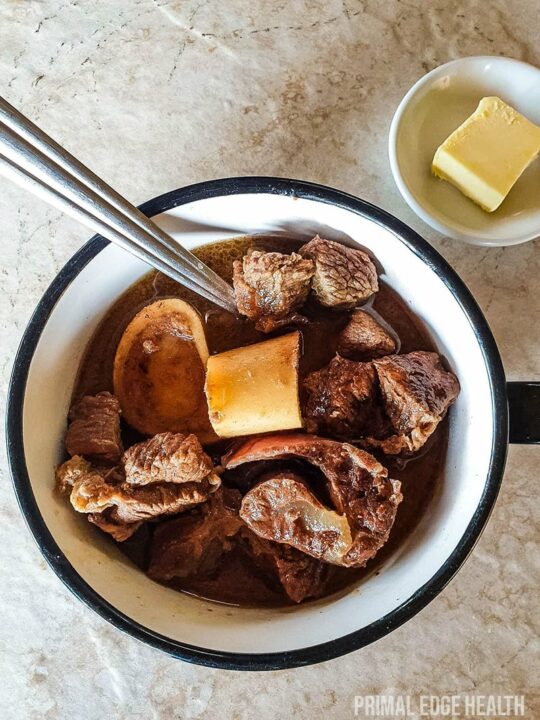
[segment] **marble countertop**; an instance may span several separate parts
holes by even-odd
[[[301,178],[338,187],[384,207],[426,236],[468,283],[492,326],[510,379],[540,379],[540,305],[540,242],[499,249],[474,248],[437,235],[408,210],[392,181],[386,153],[387,132],[394,109],[409,86],[426,71],[459,55],[502,54],[540,65],[538,4],[533,0],[432,0],[359,0],[229,1],[205,0],[84,0],[4,0],[0,5],[0,67],[2,94],[135,203],[185,184],[220,176],[263,174]],[[370,647],[328,663],[292,671],[246,674],[206,669],[177,661],[120,633],[80,603],[49,569],[25,526],[13,496],[3,449],[0,472],[0,612],[0,703],[3,720],[198,718],[352,718],[355,694],[525,694],[527,718],[539,717],[538,501],[539,447],[511,447],[502,492],[486,531],[462,571],[430,605],[408,623]],[[0,245],[0,360],[3,406],[13,355],[33,308],[54,275],[89,235],[82,227],[4,181],[0,198],[2,241]]]

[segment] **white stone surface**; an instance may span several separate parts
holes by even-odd
[[[133,201],[137,203],[175,187],[215,177],[246,174],[264,174],[303,178],[332,185],[373,201],[409,223],[437,247],[468,283],[492,325],[510,379],[540,378],[540,246],[538,241],[509,249],[476,249],[434,234],[409,211],[392,183],[386,153],[386,137],[392,113],[404,92],[423,72],[460,55],[503,54],[540,65],[538,4],[533,0],[402,1],[352,0],[257,0],[185,0],[84,0],[4,0],[0,4],[0,82],[3,95]],[[245,674],[211,670],[178,662],[116,631],[75,599],[46,565],[24,524],[11,490],[4,452],[1,461],[0,508],[0,703],[2,720],[39,719],[258,718],[292,717],[306,719],[352,717],[355,694],[525,693],[527,718],[539,717],[538,490],[540,447],[512,447],[499,500],[485,534],[461,572],[435,601],[409,623],[370,647],[326,664],[291,671]],[[0,352],[2,406],[15,349],[36,302],[61,266],[89,235],[80,226],[3,181],[0,201],[2,240],[0,247]]]

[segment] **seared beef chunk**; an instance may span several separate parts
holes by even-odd
[[[309,432],[349,439],[357,439],[367,434],[373,433],[375,427],[379,430],[383,430],[385,421],[378,398],[377,376],[372,363],[360,363],[345,359],[337,355],[328,365],[317,371],[310,373],[303,382],[305,399],[303,403],[303,414],[306,428]]]
[[[223,463],[226,468],[234,467],[246,462],[294,457],[303,458],[322,470],[326,478],[331,499],[338,513],[346,515],[351,530],[352,545],[349,551],[336,563],[348,567],[360,567],[373,557],[387,540],[396,515],[397,507],[402,499],[399,482],[388,478],[387,470],[371,455],[348,444],[320,438],[315,436],[291,433],[253,438],[223,458]]]
[[[78,455],[74,455],[71,459],[58,466],[55,473],[56,485],[57,489],[62,493],[70,491],[74,484],[78,479],[92,470],[91,465],[88,461]]]
[[[107,512],[99,526],[105,528],[109,523],[120,524],[131,524],[157,517],[181,512],[207,500],[210,495],[219,486],[211,483],[208,477],[198,482],[172,483],[155,483],[147,487],[133,486],[126,482],[118,468],[95,468],[77,456],[57,468],[56,478],[59,489],[64,490],[71,487],[70,500],[73,506],[78,512],[90,514]],[[98,525],[95,516],[91,521]]]
[[[235,261],[233,265],[234,270],[233,281],[238,309],[240,313],[255,321],[257,329],[269,333],[276,328],[293,322],[304,321],[302,317],[295,312],[307,299],[314,270],[314,262],[295,253],[289,255],[273,252],[252,251],[240,261]]]
[[[265,539],[288,544],[318,559],[339,564],[340,560],[350,549],[352,542],[350,530],[347,519],[322,505],[299,476],[292,473],[280,473],[262,481],[244,496],[240,512],[240,516],[255,533]]]
[[[317,235],[308,243],[300,248],[299,252],[303,257],[312,259],[315,264],[315,273],[313,278],[312,289],[319,302],[324,306],[348,308],[365,301],[378,290],[378,281],[376,268],[370,257],[360,249],[352,249],[339,243],[322,239]]]
[[[119,485],[123,482],[125,478],[123,470],[120,466],[93,466],[88,460],[76,455],[56,468],[55,476],[57,489],[62,493],[71,492],[75,482],[79,480],[84,476],[89,474],[96,473],[103,477],[106,482],[111,485]]]
[[[182,578],[210,572],[215,568],[221,556],[232,548],[232,539],[243,527],[243,523],[238,514],[241,498],[239,491],[221,487],[201,508],[200,514],[185,515],[161,524],[156,528],[152,541],[150,565],[147,573],[154,579],[166,583],[174,578]]]
[[[171,483],[201,482],[206,479],[213,485],[220,485],[220,480],[214,471],[213,463],[209,457],[204,451],[197,437],[193,434],[187,435],[177,433],[165,432],[159,434],[148,440],[132,446],[124,454],[123,458],[127,484],[139,486],[162,482]]]
[[[459,383],[454,375],[444,369],[437,353],[417,351],[402,355],[392,355],[367,363],[346,360],[338,355],[325,367],[307,376],[304,381],[305,395],[303,413],[307,430],[356,441],[365,446],[379,448],[387,454],[414,453],[422,447],[459,393]]]
[[[126,523],[118,519],[115,515],[114,507],[101,513],[91,513],[87,515],[89,522],[93,523],[102,531],[112,536],[116,542],[123,542],[130,538],[139,528],[143,522]]]
[[[56,486],[61,493],[73,493],[75,488],[79,488],[84,479],[97,478],[97,482],[105,482],[111,487],[120,485],[124,479],[123,470],[118,467],[106,467],[94,468],[86,459],[76,455],[56,469]],[[118,542],[122,542],[132,536],[140,526],[142,522],[126,522],[118,518],[115,507],[111,507],[102,512],[88,513],[88,520],[110,535]]]
[[[396,342],[393,336],[370,314],[362,310],[357,310],[352,313],[350,321],[341,333],[338,342],[338,353],[344,357],[352,360],[363,361],[388,355],[396,351]]]
[[[374,361],[384,405],[385,411],[391,423],[393,431],[389,436],[371,436],[365,439],[365,445],[381,448],[386,454],[397,454],[403,451],[416,452],[434,431],[459,393],[459,383],[454,374],[445,370],[442,365],[438,354],[433,352],[417,351],[402,355],[393,355]]]
[[[172,483],[154,484],[149,487],[133,487],[126,483],[119,486],[110,485],[97,471],[93,471],[77,481],[73,487],[70,498],[73,507],[79,512],[88,513],[101,512],[112,507],[116,508],[116,515],[120,521],[129,523],[177,513],[206,501],[215,488],[206,481],[198,483],[170,484]]]
[[[70,490],[70,500],[76,511],[88,514],[88,519],[119,542],[124,541],[134,533],[143,521],[161,516],[175,514],[204,502],[220,485],[220,479],[214,471],[213,464],[194,435],[163,433],[147,441],[132,446],[124,455],[125,469],[118,467],[93,466],[85,459],[76,455],[57,469],[56,478],[58,488],[63,492]]]
[[[66,434],[65,445],[68,452],[71,456],[78,455],[99,463],[109,463],[113,464],[119,461],[122,453],[122,445],[120,435],[120,407],[117,398],[108,392],[101,392],[94,396],[85,396],[71,408],[69,415],[70,423]]]
[[[299,603],[310,597],[317,597],[323,593],[328,572],[328,566],[291,546],[266,540],[256,535],[247,528],[242,531],[242,535],[247,540],[252,558],[264,571],[268,572],[278,580],[288,597],[294,602]]]

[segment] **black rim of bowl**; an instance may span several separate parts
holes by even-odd
[[[473,517],[455,549],[441,568],[405,602],[382,618],[357,631],[321,644],[290,651],[257,654],[215,651],[174,641],[143,626],[120,612],[91,588],[73,568],[53,538],[42,517],[32,491],[25,460],[23,437],[23,403],[30,364],[41,334],[55,305],[66,288],[86,265],[109,243],[96,235],[70,259],[43,295],[27,327],[15,358],[8,395],[6,430],[8,457],[15,491],[22,513],[47,562],[72,592],[106,620],[130,635],[178,658],[210,667],[239,670],[271,670],[297,667],[325,661],[361,648],[379,639],[401,625],[425,607],[447,584],[471,552],[489,517],[501,483],[508,445],[508,414],[504,371],[497,347],[489,327],[475,300],[459,276],[427,242],[401,221],[374,205],[341,191],[308,182],[269,177],[254,176],[222,179],[195,184],[166,193],[143,204],[140,209],[150,217],[184,204],[213,197],[247,193],[287,195],[335,205],[370,219],[392,231],[405,245],[439,275],[468,317],[482,351],[490,384],[494,414],[494,430],[490,465],[483,493]]]

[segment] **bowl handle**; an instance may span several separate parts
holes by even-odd
[[[510,443],[519,444],[540,444],[540,382],[507,382],[507,391],[510,421],[509,436]]]

